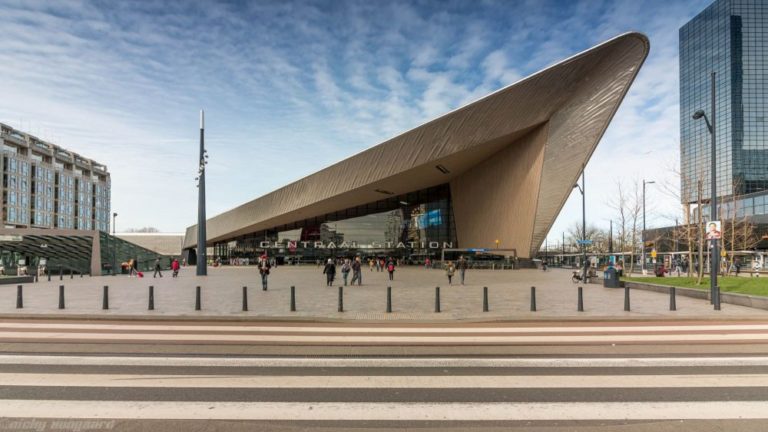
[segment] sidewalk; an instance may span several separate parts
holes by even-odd
[[[395,273],[395,280],[390,283],[386,272],[363,270],[363,286],[349,286],[344,289],[344,312],[337,313],[339,277],[333,287],[326,287],[321,268],[306,266],[298,267],[282,266],[272,270],[268,291],[262,291],[260,278],[255,267],[209,268],[209,277],[196,277],[194,267],[184,268],[175,280],[168,271],[163,278],[153,279],[150,274],[141,279],[118,276],[64,278],[24,285],[24,309],[16,309],[16,285],[0,286],[0,317],[31,315],[44,317],[88,315],[95,318],[144,317],[217,317],[233,319],[394,320],[443,321],[447,320],[626,319],[768,319],[768,311],[724,304],[721,311],[714,311],[708,301],[677,296],[677,311],[668,311],[669,299],[667,294],[644,291],[631,291],[631,312],[623,312],[624,289],[603,288],[601,284],[583,285],[585,312],[577,312],[577,285],[571,282],[571,270],[553,269],[546,272],[539,270],[496,271],[488,270],[467,270],[466,286],[455,285],[459,275],[454,276],[454,286],[448,286],[443,270],[429,270],[418,267],[400,267]],[[66,310],[58,310],[58,285],[65,285]],[[194,311],[196,285],[202,288],[202,311]],[[296,286],[296,312],[289,311],[290,285]],[[537,312],[530,312],[530,286],[536,286]],[[109,285],[109,310],[102,310],[102,288]],[[392,286],[392,313],[386,313],[386,286]],[[441,286],[441,313],[435,313],[435,286]],[[147,311],[149,285],[154,285],[154,311]],[[248,312],[241,312],[243,286],[248,286]],[[483,312],[483,286],[489,287],[489,312]]]

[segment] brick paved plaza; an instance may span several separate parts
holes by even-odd
[[[669,295],[644,291],[631,291],[631,312],[623,312],[624,289],[603,288],[601,283],[584,285],[584,312],[577,312],[577,285],[570,281],[571,270],[554,269],[544,272],[537,270],[467,270],[466,286],[457,285],[458,273],[454,278],[454,284],[449,287],[443,271],[413,267],[399,267],[395,273],[395,280],[390,283],[386,272],[363,270],[363,286],[347,286],[344,291],[344,313],[337,312],[339,277],[334,287],[326,287],[322,269],[314,266],[281,266],[273,270],[269,280],[269,291],[263,292],[256,267],[209,268],[209,277],[196,277],[194,267],[183,268],[178,279],[171,278],[170,272],[165,272],[163,278],[153,279],[151,273],[140,279],[124,276],[82,277],[46,280],[24,286],[24,309],[16,309],[16,285],[0,285],[0,314],[88,314],[96,316],[140,315],[153,316],[213,316],[274,318],[293,317],[314,318],[443,320],[452,319],[522,319],[576,317],[592,318],[601,317],[625,318],[768,317],[768,311],[726,304],[720,312],[714,312],[708,301],[677,296],[677,312],[669,312]],[[58,310],[58,285],[65,285],[66,310]],[[297,312],[289,312],[290,285],[296,286]],[[248,286],[249,312],[241,312],[242,286]],[[530,312],[530,288],[533,284],[537,289],[537,312]],[[194,311],[196,285],[202,286],[202,311]],[[435,286],[441,286],[441,314],[434,313]],[[109,285],[109,310],[102,311],[102,285]],[[489,288],[490,312],[482,312],[483,285]],[[386,288],[390,284],[392,288],[393,313],[386,314]],[[155,311],[147,311],[149,285],[154,285]]]

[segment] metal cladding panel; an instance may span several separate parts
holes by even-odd
[[[643,34],[629,33],[613,39],[537,73],[474,102],[266,195],[209,219],[206,224],[209,244],[251,232],[262,230],[342,209],[375,201],[384,197],[375,189],[382,189],[399,194],[449,182],[495,153],[510,145],[534,128],[547,122],[561,110],[575,110],[581,108],[585,112],[571,115],[584,119],[587,123],[579,125],[561,120],[556,121],[557,142],[584,143],[567,146],[567,151],[580,151],[585,153],[564,155],[563,160],[586,160],[594,148],[648,52],[648,40]],[[563,186],[542,180],[543,193],[539,193],[536,221],[531,247],[538,241],[542,229],[549,227],[564,201],[558,199],[571,190],[557,192]],[[552,160],[559,160],[549,152],[549,142],[545,151],[543,169],[544,175],[562,176],[554,170]],[[184,248],[195,247],[197,226],[187,228]],[[435,169],[435,164],[443,164],[451,171],[447,176]],[[554,203],[542,203],[542,198],[558,201]],[[573,132],[563,129],[569,126],[577,127]],[[539,224],[539,217],[550,222]]]

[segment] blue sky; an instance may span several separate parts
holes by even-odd
[[[623,32],[634,30],[647,34],[651,41],[651,55],[586,169],[588,220],[606,227],[614,212],[606,206],[620,181],[627,183],[646,177],[675,190],[678,179],[669,170],[677,165],[679,132],[677,35],[679,27],[708,5],[710,0],[672,1],[278,1],[270,2],[58,1],[0,0],[0,120],[108,165],[113,177],[113,211],[119,212],[118,231],[131,227],[154,226],[164,231],[179,231],[196,222],[196,174],[198,109],[206,109],[206,142],[210,157],[207,182],[209,215],[218,214],[392,137]],[[680,206],[659,187],[648,191],[649,226],[672,224]],[[581,216],[579,192],[568,200],[548,239],[554,241]]]

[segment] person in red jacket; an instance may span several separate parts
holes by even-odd
[[[174,277],[174,278],[178,276],[180,265],[177,258],[172,261],[171,267],[172,269],[172,277]]]

